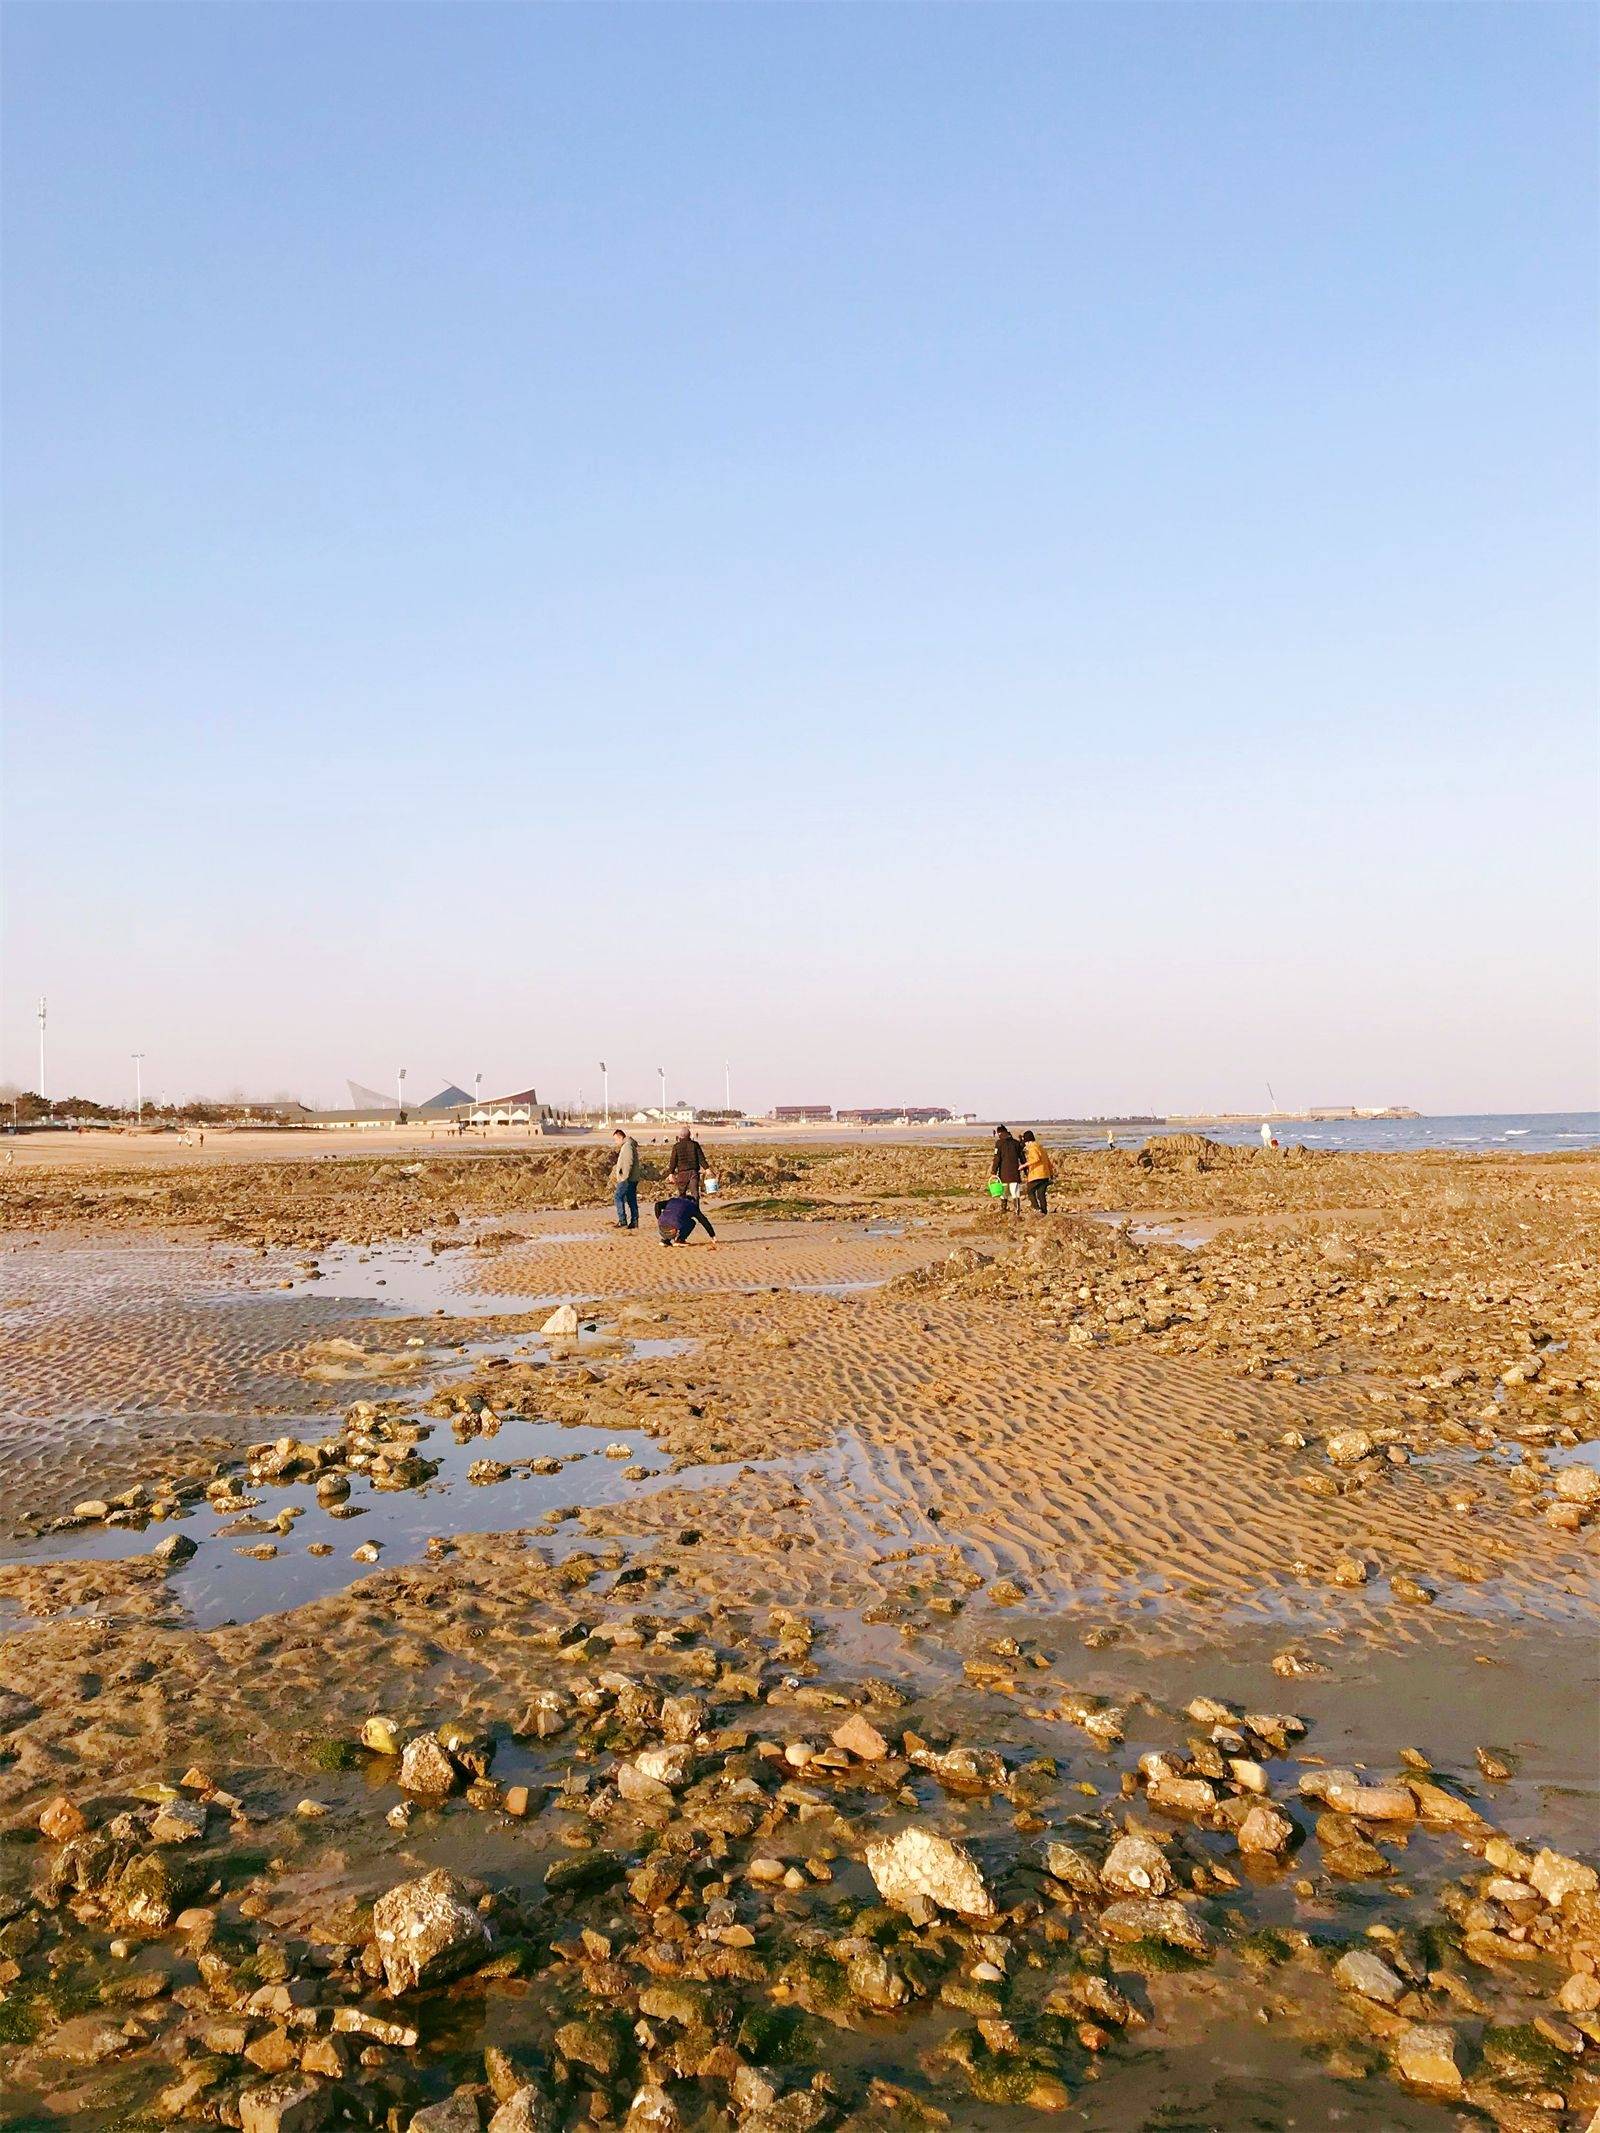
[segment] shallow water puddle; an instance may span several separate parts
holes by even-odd
[[[674,1469],[668,1454],[642,1431],[623,1438],[588,1427],[507,1416],[490,1433],[442,1420],[422,1424],[416,1450],[439,1467],[435,1476],[416,1487],[380,1489],[356,1470],[347,1474],[352,1488],[344,1504],[323,1504],[309,1481],[252,1485],[241,1472],[233,1478],[249,1509],[218,1510],[202,1499],[185,1517],[139,1527],[99,1525],[40,1535],[7,1547],[4,1560],[18,1562],[121,1560],[146,1555],[163,1539],[177,1532],[197,1543],[199,1553],[170,1574],[171,1589],[198,1628],[248,1620],[342,1591],[366,1576],[424,1558],[431,1539],[523,1530],[569,1510],[621,1501],[665,1484],[692,1490],[717,1485],[743,1470],[746,1461]],[[327,1416],[283,1419],[277,1432],[315,1440],[329,1434]],[[473,1481],[469,1469],[487,1460],[511,1469],[502,1477]],[[376,1562],[357,1561],[352,1551],[370,1542],[380,1549]],[[663,1340],[641,1345],[666,1354],[686,1344]],[[557,1471],[530,1472],[531,1462],[556,1462]],[[260,1558],[239,1551],[265,1545],[276,1552]]]
[[[315,1273],[304,1272],[277,1293],[312,1295],[333,1302],[375,1303],[398,1315],[509,1316],[584,1298],[528,1292],[489,1293],[476,1286],[472,1277],[482,1266],[477,1253],[466,1241],[441,1253],[425,1243],[377,1248],[334,1247],[318,1254]],[[547,1236],[525,1240],[530,1245],[575,1240]]]

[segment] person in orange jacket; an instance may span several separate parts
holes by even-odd
[[[1047,1216],[1049,1185],[1054,1175],[1053,1163],[1048,1151],[1029,1128],[1022,1135],[1023,1174],[1029,1200],[1037,1213]]]

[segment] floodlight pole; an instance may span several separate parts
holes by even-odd
[[[725,1061],[725,1110],[731,1112],[731,1065]]]
[[[397,1078],[397,1124],[404,1124],[404,1085],[408,1070],[403,1066],[398,1069]]]
[[[145,1055],[142,1051],[136,1051],[131,1055],[135,1066],[136,1084],[136,1124],[142,1124],[142,1062]]]
[[[660,1102],[661,1114],[663,1123],[667,1122],[667,1083],[664,1066],[657,1069],[660,1085]]]
[[[39,1094],[41,1101],[47,1104],[46,1073],[46,1038],[47,1004],[45,996],[40,996],[37,1011],[39,1038]]]

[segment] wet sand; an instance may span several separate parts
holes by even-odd
[[[359,1976],[364,1901],[433,1864],[478,1877],[544,1950],[517,1988],[418,1996],[424,2040],[310,2079],[318,2109],[361,2121],[484,2082],[484,2045],[535,2046],[556,2123],[762,2127],[764,2109],[737,2102],[726,2040],[700,2071],[639,2006],[640,1973],[590,1950],[579,2013],[632,2027],[614,2078],[554,2041],[579,1979],[533,1914],[554,1824],[504,1813],[507,1783],[568,1784],[618,1754],[613,1677],[708,1684],[722,1730],[702,1766],[741,1768],[733,1739],[825,1732],[862,1702],[884,1734],[962,1742],[1008,1766],[1006,1812],[913,1787],[915,1815],[973,1842],[1010,1892],[1015,1971],[967,2045],[953,1985],[918,1998],[941,1928],[899,1953],[915,1988],[902,2015],[863,2002],[779,2080],[793,2124],[1020,2126],[1047,2110],[1078,2126],[1576,2126],[1600,2100],[1577,1979],[1600,1971],[1600,1935],[1581,1902],[1517,1955],[1515,1908],[1462,1952],[1451,1888],[1483,1852],[1472,1825],[1417,1831],[1398,1855],[1304,1822],[1293,1865],[1244,1873],[1212,1807],[1155,1823],[1190,1861],[1222,1945],[1206,1968],[1112,1969],[1148,2014],[1143,2027],[1052,2025],[1023,1980],[1062,1961],[1080,1926],[1007,1879],[1073,1816],[1146,1826],[1149,1750],[1193,1756],[1192,1698],[1301,1715],[1311,1731],[1262,1764],[1275,1799],[1324,1763],[1439,1770],[1475,1819],[1524,1845],[1583,1850],[1593,1831],[1596,1595],[1590,1499],[1560,1481],[1600,1440],[1592,1262],[1580,1245],[1600,1193],[1600,1164],[1351,1160],[1158,1169],[1085,1158],[1058,1198],[1139,1223],[1141,1242],[1064,1215],[1011,1231],[973,1201],[968,1153],[876,1150],[795,1161],[765,1151],[719,1213],[717,1250],[616,1235],[565,1168],[454,1163],[434,1178],[346,1178],[311,1203],[252,1164],[187,1199],[110,1176],[86,1196],[65,1171],[30,1178],[0,1266],[0,1483],[12,1538],[0,1562],[0,1721],[9,1917],[40,1922],[0,1944],[0,2023],[26,2042],[25,2114],[88,2126],[132,2124],[194,2056],[196,1951],[167,1925],[132,1937],[165,1980],[104,2066],[67,2068],[48,2046],[82,2006],[126,2006],[93,1895],[64,1926],[29,1893],[57,1847],[36,1831],[46,1801],[65,1794],[97,1828],[194,1764],[234,1795],[278,1862],[214,1812],[206,1841],[233,1930],[270,1931],[297,1975],[336,1909]],[[493,1740],[494,1788],[429,1805],[396,1832],[394,1765],[349,1745],[378,1710],[409,1732],[451,1719]],[[1400,1963],[1410,2027],[1452,2027],[1463,2079],[1441,2089],[1390,2076],[1404,2025],[1335,1989],[1331,1963],[1375,1932]],[[530,1698],[592,1683],[606,1734],[529,1741],[516,1730]],[[795,1962],[833,1897],[809,1888],[750,1918],[765,1963]],[[194,2115],[224,2113],[302,2052],[272,2045],[195,2090]],[[601,1841],[641,1860],[679,1824],[631,1834],[613,1788],[595,1796]],[[371,1480],[386,1437],[436,1470],[393,1493]],[[241,1455],[281,1439],[314,1448],[278,1480],[252,1479]],[[874,1898],[849,1831],[832,1837],[840,1897]],[[645,1955],[601,1894],[583,1929]],[[628,2117],[638,2087],[662,2086],[679,2119]],[[199,1542],[193,1562],[166,1568],[149,1551],[171,1533]],[[582,1300],[579,1332],[543,1332],[560,1298]],[[1033,1805],[1015,1789],[1040,1753],[1056,1760]],[[175,1493],[210,1481],[221,1511]],[[213,2022],[243,2002],[213,1984]]]

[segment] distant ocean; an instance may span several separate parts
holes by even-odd
[[[1273,1130],[1282,1145],[1357,1152],[1400,1152],[1434,1150],[1462,1153],[1555,1153],[1600,1147],[1600,1111],[1559,1114],[1501,1114],[1338,1121],[1275,1122]],[[1107,1130],[1114,1133],[1118,1146],[1135,1146],[1154,1133],[1197,1130],[1218,1141],[1259,1145],[1260,1122],[1186,1127],[1129,1127],[1093,1129],[1073,1121],[1060,1122],[1074,1139],[1103,1146]]]

